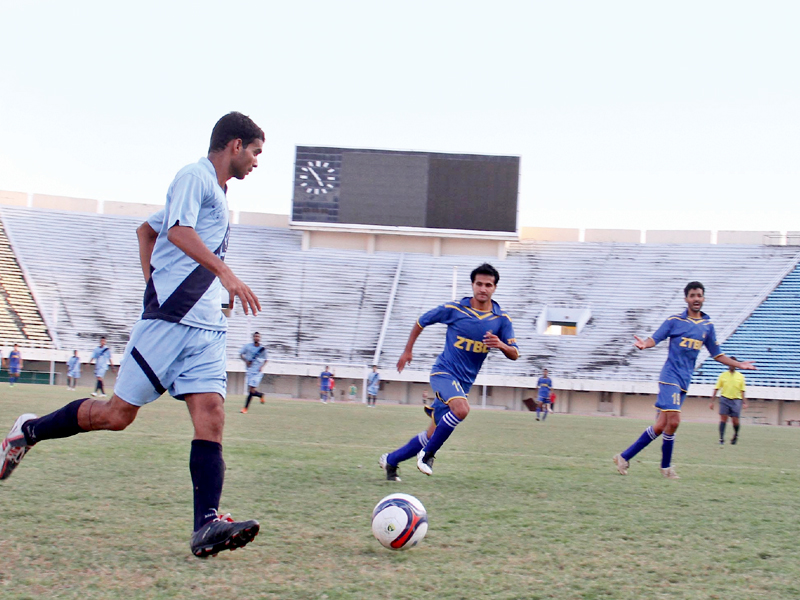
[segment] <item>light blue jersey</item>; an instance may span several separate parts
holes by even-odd
[[[96,371],[102,370],[104,373],[108,368],[111,359],[111,349],[107,346],[99,346],[93,351],[92,357],[96,362]]]
[[[79,356],[72,356],[67,360],[68,377],[77,378],[81,377],[81,364]]]
[[[192,259],[168,240],[168,233],[171,226],[179,225],[193,228],[207,247],[216,255],[224,260],[230,233],[226,195],[219,184],[214,166],[207,158],[201,158],[198,162],[187,166],[179,171],[169,188],[165,208],[150,217],[148,222],[158,234],[150,261],[151,275],[145,292],[142,319],[157,319],[203,329],[222,331],[227,330],[227,320],[221,311],[222,286],[215,275]]]
[[[241,350],[240,355],[246,363],[248,363],[246,374],[252,374],[259,373],[267,360],[267,351],[265,346],[261,345],[256,346],[254,343],[248,343]]]
[[[380,378],[380,374],[377,372],[373,372],[368,375],[367,382],[367,393],[374,396],[378,394],[379,388]]]

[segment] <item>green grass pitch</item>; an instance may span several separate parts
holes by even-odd
[[[0,488],[0,597],[4,599],[158,599],[237,598],[324,599],[583,599],[718,598],[722,600],[800,598],[800,428],[744,425],[739,445],[719,447],[715,425],[684,423],[677,433],[674,460],[680,481],[664,480],[659,473],[660,441],[635,458],[627,478],[617,474],[610,457],[631,443],[648,424],[640,420],[553,415],[541,424],[529,413],[474,410],[438,455],[433,478],[424,477],[410,461],[401,466],[402,483],[386,482],[376,462],[380,454],[402,444],[428,424],[421,407],[348,405],[271,399],[240,415],[241,397],[229,397],[224,447],[227,469],[221,509],[240,519],[259,518],[262,532],[247,548],[201,561],[189,553],[192,507],[188,460],[192,429],[184,404],[166,397],[141,410],[138,420],[124,433],[97,432],[39,444]],[[428,509],[430,529],[421,546],[404,552],[387,551],[371,536],[369,515],[377,501],[394,490],[416,495]],[[79,396],[43,385],[0,389],[0,424],[3,435],[22,411],[44,414]]]

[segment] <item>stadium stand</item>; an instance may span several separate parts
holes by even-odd
[[[28,347],[53,348],[53,343],[46,325],[41,315],[12,249],[4,228],[0,223],[0,342],[5,345],[17,344]]]
[[[756,361],[758,370],[746,372],[747,384],[771,387],[800,387],[800,267],[796,267],[735,331],[722,346],[723,351],[738,358]],[[714,383],[724,367],[715,361],[707,359],[700,367],[694,378],[697,383]]]
[[[494,263],[502,273],[496,299],[512,317],[522,356],[516,363],[492,353],[483,372],[496,375],[535,376],[546,366],[558,378],[655,381],[665,357],[666,346],[640,353],[632,347],[633,335],[649,336],[667,316],[684,310],[683,287],[689,280],[701,280],[707,287],[706,311],[714,318],[718,331],[731,333],[798,262],[797,248],[784,246],[686,245],[567,242],[518,242],[510,244],[507,257],[443,256],[323,249],[301,250],[302,233],[286,229],[233,225],[227,262],[259,295],[264,311],[255,318],[245,318],[238,306],[231,322],[228,357],[234,359],[252,331],[260,330],[272,358],[312,363],[371,364],[385,319],[387,325],[378,365],[387,372],[393,367],[416,318],[425,310],[452,298],[453,268],[457,268],[457,299],[470,294],[469,271],[484,260]],[[99,334],[105,334],[115,351],[121,351],[132,325],[140,315],[143,286],[134,231],[141,218],[2,206],[0,211],[17,257],[34,283],[42,311],[59,310],[55,327],[61,348],[92,349]],[[593,316],[578,336],[537,335],[537,319],[547,307],[589,308]],[[423,333],[415,348],[414,371],[426,371],[440,350],[444,331]],[[392,299],[392,285],[399,268],[399,283]],[[730,265],[736,266],[736,278],[730,278]]]

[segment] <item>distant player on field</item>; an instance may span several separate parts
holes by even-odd
[[[22,369],[23,361],[17,344],[14,344],[13,349],[10,353],[7,359],[7,367],[9,375],[10,388],[14,386],[20,375]]]
[[[81,375],[81,363],[77,350],[74,350],[73,356],[68,359],[67,364],[67,382],[68,390],[75,390],[77,382]]]
[[[430,383],[435,395],[432,407],[425,409],[433,421],[428,429],[411,438],[406,445],[380,457],[379,464],[386,472],[387,480],[400,481],[397,470],[399,463],[417,455],[417,467],[423,474],[432,475],[435,455],[457,426],[467,417],[469,410],[467,395],[490,349],[499,349],[509,360],[517,360],[519,356],[511,319],[492,298],[499,280],[499,273],[491,265],[484,263],[471,272],[473,296],[464,298],[459,302],[448,302],[423,314],[412,329],[404,351],[396,365],[399,373],[412,361],[414,343],[425,327],[437,323],[447,324],[445,348],[434,363],[430,376]]]
[[[734,435],[731,440],[731,445],[737,444],[740,425],[740,417],[742,409],[747,407],[745,395],[746,385],[744,376],[736,370],[735,366],[729,366],[729,370],[721,372],[711,396],[710,409],[714,410],[714,403],[718,390],[720,391],[719,413],[720,417],[719,428],[719,445],[724,444],[724,435],[728,418],[731,418],[734,431]],[[737,360],[732,355],[731,360]]]
[[[552,385],[552,381],[548,376],[548,369],[543,369],[543,375],[537,380],[538,392],[536,414],[536,420],[540,421],[540,412],[544,411],[541,420],[545,420],[549,411],[550,399]]]
[[[368,375],[367,384],[367,392],[368,406],[373,407],[375,406],[377,395],[379,391],[380,381],[380,376],[377,365],[372,366],[373,371]]]
[[[262,379],[263,375],[262,369],[267,362],[267,351],[265,347],[260,344],[260,333],[256,331],[253,335],[253,342],[244,346],[241,351],[240,356],[247,366],[246,375],[246,383],[248,387],[248,395],[241,413],[247,413],[252,397],[258,397],[263,405],[264,401],[264,394],[257,389]]]
[[[333,374],[329,370],[329,366],[326,366],[324,371],[319,375],[320,383],[320,398],[323,403],[327,403],[329,397],[332,392],[332,386]]]
[[[109,367],[114,367],[110,348],[106,344],[106,337],[101,337],[99,345],[93,352],[92,356],[89,362],[95,361],[96,388],[91,395],[96,396],[105,397],[104,384],[103,378]]]
[[[226,320],[221,309],[221,293],[224,286],[231,309],[237,296],[246,315],[261,309],[257,296],[224,263],[230,230],[226,192],[230,178],[244,179],[255,167],[263,146],[264,133],[249,117],[235,112],[222,117],[213,128],[208,156],[180,170],[168,189],[165,209],[153,215],[137,229],[141,264],[146,285],[143,316],[132,329],[113,396],[107,401],[83,398],[41,418],[29,413],[19,417],[0,447],[0,480],[9,476],[32,446],[44,440],[67,437],[91,430],[122,430],[134,421],[139,409],[169,391],[173,397],[185,401],[195,429],[189,463],[194,493],[194,530],[190,544],[192,554],[203,558],[227,549],[234,550],[250,542],[260,530],[258,521],[235,522],[229,515],[218,515],[225,468],[221,445],[225,413],[223,404],[226,392]]]
[[[655,407],[660,411],[654,426],[648,427],[635,443],[623,452],[613,456],[619,474],[627,475],[630,460],[654,440],[663,433],[661,471],[665,478],[679,479],[670,463],[674,444],[674,435],[680,423],[680,412],[687,393],[698,354],[703,346],[707,348],[711,356],[720,363],[742,369],[756,369],[752,362],[740,362],[721,353],[716,338],[714,326],[709,316],[701,311],[704,301],[704,286],[695,280],[686,285],[684,291],[687,308],[683,313],[671,316],[660,326],[653,336],[643,340],[635,336],[634,346],[641,350],[653,347],[669,337],[669,354],[659,377],[659,393]]]

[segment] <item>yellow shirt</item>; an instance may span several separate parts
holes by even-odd
[[[739,371],[730,372],[730,370],[725,370],[718,378],[715,388],[721,391],[721,396],[731,399],[741,399],[745,390],[745,378]]]

